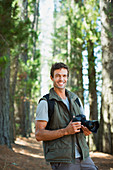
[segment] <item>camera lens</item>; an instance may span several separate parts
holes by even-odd
[[[87,121],[87,125],[86,125],[91,132],[95,132],[96,134],[98,127],[99,129],[99,125],[98,121],[94,120],[92,121]]]

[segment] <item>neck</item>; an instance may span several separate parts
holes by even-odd
[[[59,89],[54,87],[54,90],[60,98],[65,99],[66,99],[65,88],[63,89]]]

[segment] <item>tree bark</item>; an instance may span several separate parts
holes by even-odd
[[[37,36],[36,35],[38,30],[38,26],[39,14],[39,0],[35,0],[33,4],[34,4],[34,18],[32,24],[33,36],[32,34],[33,42],[33,58],[35,61],[36,57],[36,46]]]
[[[25,74],[25,76],[23,76],[22,80],[22,83],[25,85],[21,87],[24,89],[22,90],[19,104],[19,108],[20,124],[20,132],[23,137],[27,137],[28,129],[27,125],[27,121],[29,117],[30,112],[29,114],[28,110],[29,110],[27,106],[27,86],[28,76],[26,70],[23,74],[22,72],[23,75]],[[25,21],[28,19],[28,0],[23,1],[25,0],[23,0],[22,5],[22,9],[21,13],[22,17],[22,20]],[[28,56],[28,51],[27,53],[28,47],[28,41],[26,38],[26,42],[21,45],[23,45],[25,50],[24,51],[24,52],[20,54],[21,57],[25,65],[27,64]]]
[[[89,86],[89,96],[90,112],[90,120],[98,120],[98,109],[97,98],[96,83],[96,76],[95,63],[94,48],[94,43],[90,40],[88,40],[87,43],[88,59],[88,70]],[[98,144],[98,133],[94,134],[93,132],[93,134],[89,136],[89,146],[91,150],[97,150]]]
[[[6,145],[11,148],[10,136],[9,129],[9,124],[10,120],[9,119],[10,101],[9,97],[10,79],[10,38],[11,34],[10,30],[12,26],[11,11],[11,9],[12,1],[5,0],[0,2],[0,144],[2,145]],[[7,9],[6,7],[7,4]]]
[[[103,80],[102,87],[102,112],[101,123],[103,127],[103,128],[100,134],[101,134],[102,142],[102,150],[103,152],[112,153],[113,155],[113,0],[109,1],[101,0],[100,3],[101,21],[101,27],[102,25],[101,31],[101,35],[102,53],[102,67],[103,65],[102,72],[102,76]]]
[[[6,56],[8,61],[5,65],[4,67],[0,66],[0,144],[3,145],[7,145],[10,149],[11,147],[10,137],[9,128],[9,107],[10,103],[9,98],[9,89],[10,85],[9,81],[10,73],[10,67],[9,63],[10,59],[10,54],[9,54]],[[3,56],[0,56],[0,60],[2,57]]]
[[[17,55],[12,62],[13,62],[11,72],[12,81],[10,81],[10,137],[11,143],[14,143],[16,136],[15,120],[14,111],[15,111],[14,106],[15,92],[16,87],[17,77],[19,62],[19,55]]]

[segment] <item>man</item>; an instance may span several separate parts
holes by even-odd
[[[53,170],[95,170],[97,169],[93,162],[89,156],[89,151],[85,138],[87,135],[91,134],[91,132],[79,122],[72,122],[73,117],[74,117],[79,114],[83,114],[83,111],[82,106],[80,100],[77,95],[69,91],[65,88],[66,86],[69,75],[69,71],[67,66],[63,63],[56,63],[52,65],[50,78],[53,82],[53,84],[54,88],[50,89],[49,98],[49,100],[54,100],[54,112],[51,117],[51,119],[49,118],[48,113],[48,104],[46,98],[42,98],[38,105],[37,109],[36,122],[36,130],[35,134],[37,142],[38,141],[43,141],[44,152],[46,161],[50,163]],[[77,104],[76,99],[78,99],[80,103],[81,104]],[[82,129],[83,133],[80,133],[80,129]],[[47,126],[49,121],[49,127]]]

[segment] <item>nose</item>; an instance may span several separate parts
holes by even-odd
[[[63,80],[63,76],[60,76],[60,80]]]

